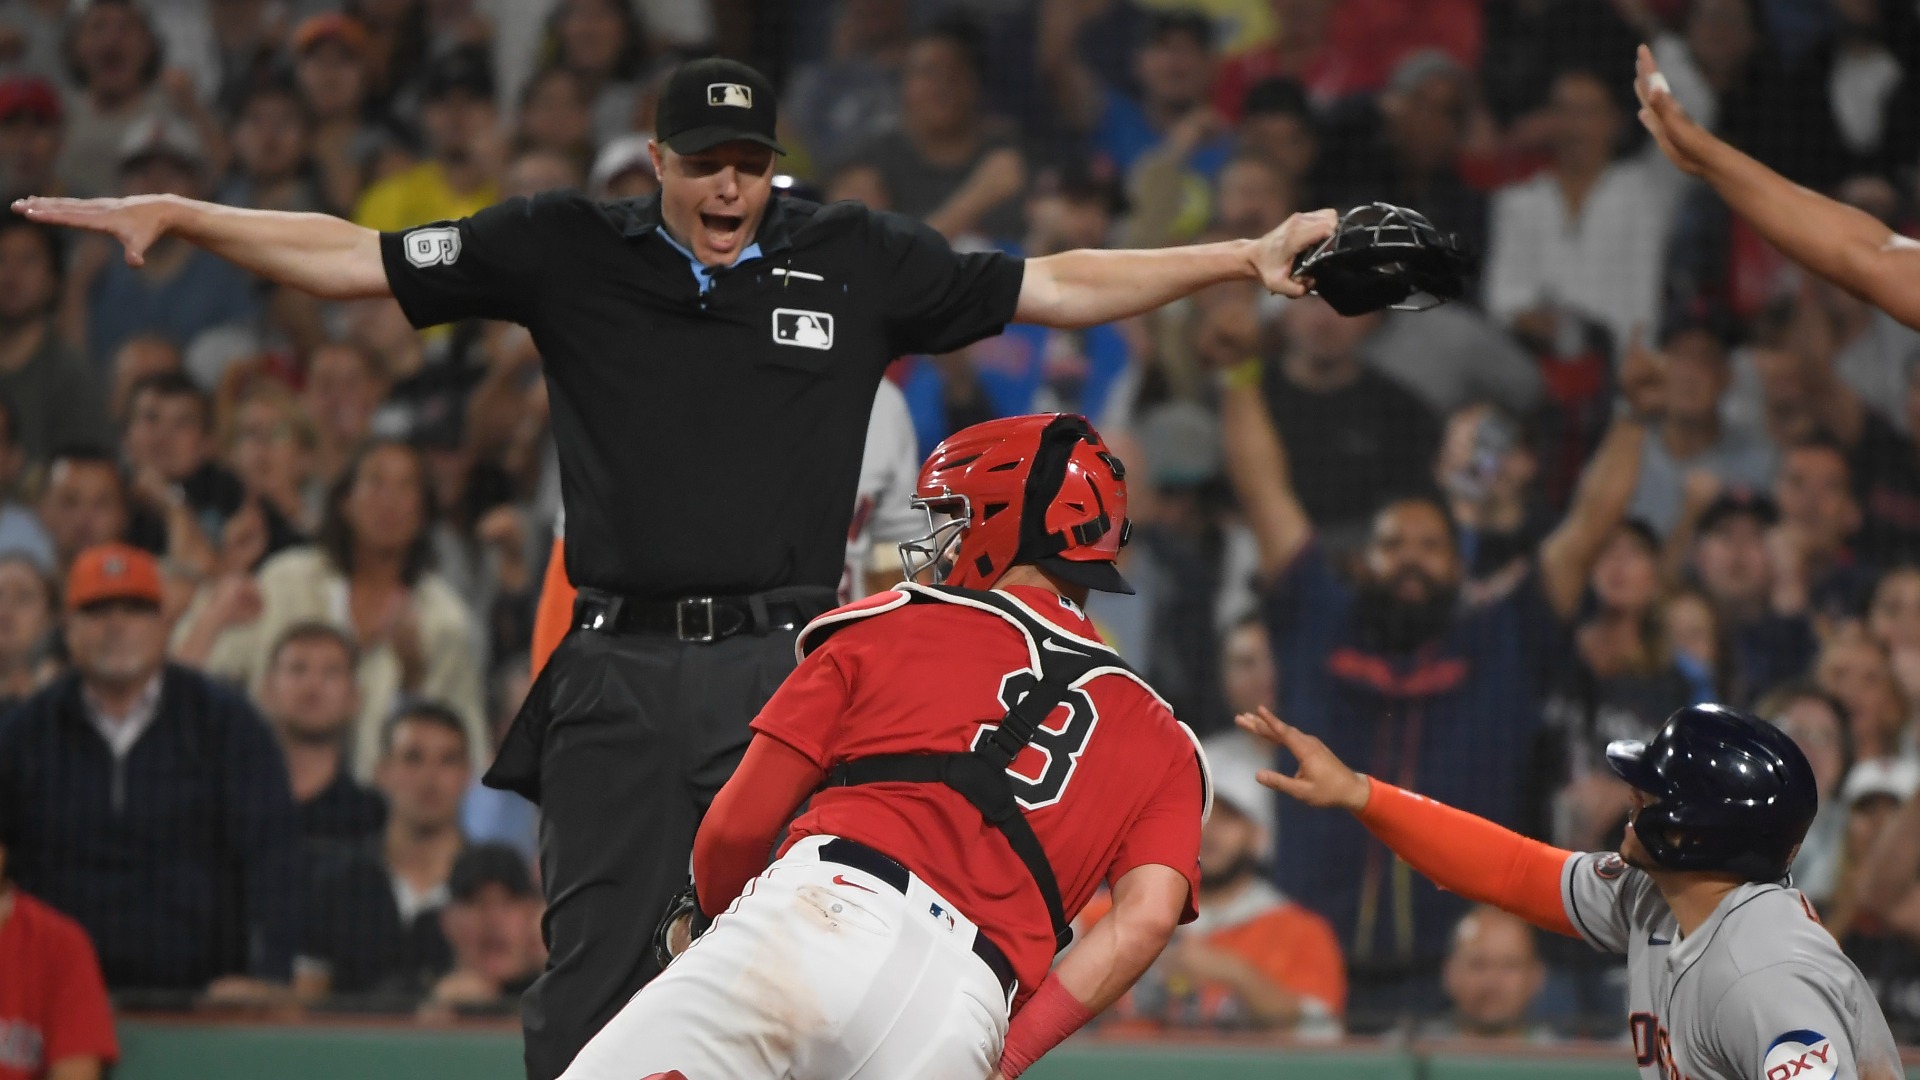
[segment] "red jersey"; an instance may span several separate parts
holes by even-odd
[[[18,890],[13,890],[11,911],[0,925],[0,1080],[35,1080],[46,1075],[53,1064],[77,1057],[92,1057],[109,1064],[119,1056],[111,1012],[96,954],[84,930],[73,920]]]
[[[995,725],[1008,713],[1007,688],[1023,692],[1034,677],[1035,655],[1023,631],[994,611],[945,602],[911,602],[900,592],[888,592],[820,618],[802,636],[803,647],[831,634],[808,654],[752,723],[753,730],[789,745],[825,771],[842,762],[880,754],[967,752],[984,725]],[[1049,860],[1070,919],[1100,887],[1142,864],[1166,865],[1188,876],[1190,891],[1183,922],[1193,918],[1206,787],[1197,740],[1146,685],[1119,668],[1086,679],[1053,713],[1010,768],[1023,809]],[[852,839],[893,857],[953,903],[1008,955],[1024,993],[1042,981],[1056,953],[1051,923],[1033,877],[1005,839],[960,793],[943,784],[883,782],[823,789],[791,827],[786,847],[804,836],[826,834]],[[1106,648],[1078,606],[1044,589],[1017,587],[1003,592],[1047,624],[1084,643]]]

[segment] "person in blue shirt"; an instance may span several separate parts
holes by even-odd
[[[1039,62],[1048,89],[1055,95],[1058,113],[1071,129],[1084,136],[1095,159],[1123,176],[1144,155],[1158,146],[1176,122],[1208,106],[1215,64],[1212,22],[1198,10],[1182,9],[1150,14],[1134,60],[1141,93],[1137,100],[1116,87],[1103,83],[1074,48],[1087,5],[1045,4],[1040,21]],[[1190,153],[1188,165],[1199,176],[1210,181],[1228,159],[1232,145],[1224,126]]]
[[[1526,765],[1540,726],[1540,699],[1568,619],[1575,615],[1590,568],[1624,513],[1635,479],[1644,427],[1636,417],[1658,407],[1658,371],[1630,373],[1635,412],[1616,421],[1590,463],[1567,517],[1539,544],[1532,570],[1507,591],[1468,605],[1460,601],[1463,570],[1457,527],[1437,497],[1385,492],[1353,583],[1337,574],[1292,486],[1286,452],[1259,389],[1259,365],[1236,359],[1253,354],[1250,341],[1236,353],[1231,335],[1205,335],[1223,373],[1223,440],[1229,473],[1258,546],[1262,605],[1282,689],[1278,711],[1374,775],[1509,825],[1517,819]],[[1291,800],[1278,800],[1278,829],[1288,853],[1275,867],[1276,885],[1331,920],[1348,950],[1351,976],[1350,1020],[1357,1024],[1413,1009],[1438,1009],[1438,974],[1450,931],[1467,904],[1423,882],[1351,819],[1312,813]]]

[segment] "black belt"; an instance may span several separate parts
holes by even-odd
[[[820,859],[859,869],[880,880],[904,895],[908,890],[910,872],[895,860],[865,845],[843,838],[834,838],[817,849]],[[971,949],[991,970],[1010,1002],[1017,983],[1013,968],[1004,953],[977,928]]]
[[[588,588],[578,590],[572,621],[576,628],[609,633],[657,634],[692,643],[708,643],[744,633],[763,635],[777,629],[794,629],[835,606],[837,600],[832,588],[801,586],[776,589],[745,596],[702,596],[665,600],[625,596]]]

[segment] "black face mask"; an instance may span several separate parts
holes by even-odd
[[[1417,570],[1409,569],[1385,581],[1369,581],[1360,588],[1355,606],[1362,643],[1372,651],[1389,654],[1410,652],[1440,637],[1452,622],[1458,598],[1458,585],[1442,587]],[[1396,585],[1408,575],[1417,576],[1428,585],[1427,599],[1413,604],[1394,596]]]
[[[1199,882],[1201,890],[1212,890],[1235,884],[1257,872],[1260,859],[1254,854],[1250,852],[1243,854],[1225,867],[1210,873],[1203,865],[1200,875]]]

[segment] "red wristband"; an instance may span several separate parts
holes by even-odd
[[[1014,1080],[1029,1066],[1092,1019],[1094,1014],[1083,1004],[1053,975],[1049,975],[1010,1024],[999,1066],[1000,1073],[1008,1080]]]

